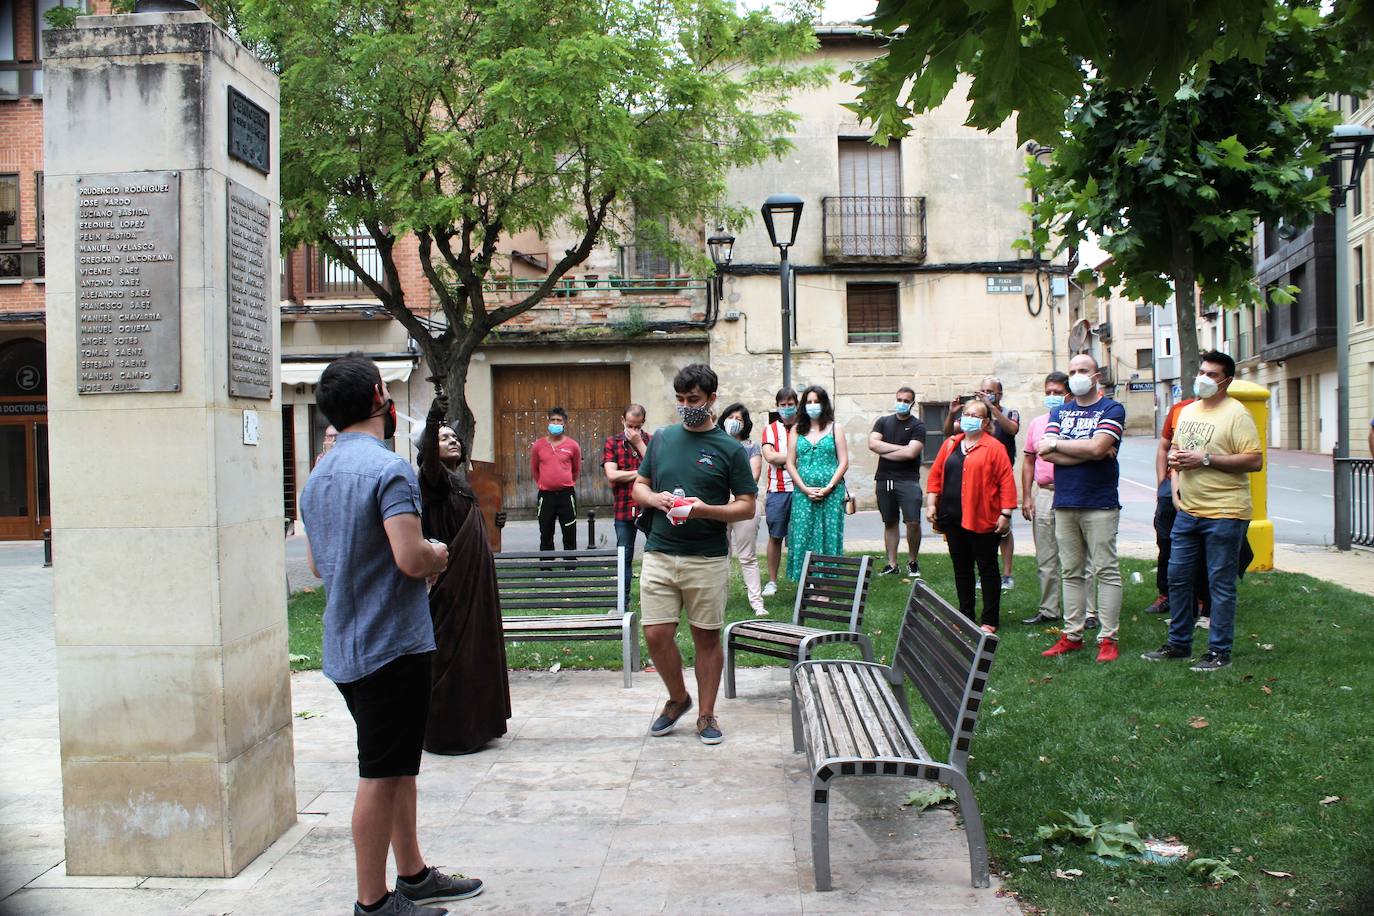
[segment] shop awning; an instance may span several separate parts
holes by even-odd
[[[283,360],[281,366],[281,384],[292,386],[300,384],[316,385],[328,362],[318,360],[301,361]],[[390,383],[407,381],[415,367],[414,359],[380,359],[374,360],[385,382]]]

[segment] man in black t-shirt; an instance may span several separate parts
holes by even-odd
[[[914,415],[915,393],[911,388],[903,386],[897,390],[893,414],[879,418],[875,423],[869,439],[869,449],[879,456],[875,483],[878,508],[884,524],[884,539],[887,563],[878,575],[889,575],[898,573],[897,558],[900,537],[899,520],[905,522],[909,555],[907,572],[914,577],[920,577],[919,552],[922,534],[921,521],[922,493],[919,480],[922,452],[927,431],[922,421]]]

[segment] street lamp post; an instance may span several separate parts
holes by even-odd
[[[762,214],[771,244],[780,251],[781,312],[782,316],[782,359],[783,389],[792,388],[791,371],[791,351],[792,333],[790,268],[788,258],[788,251],[795,242],[803,204],[801,197],[791,194],[774,194],[767,198],[761,209]]]
[[[735,237],[727,232],[723,226],[718,225],[715,234],[708,238],[707,243],[710,256],[715,267],[715,271],[708,292],[712,304],[710,317],[713,321],[718,313],[723,293],[723,271],[730,265]]]
[[[1334,539],[1337,549],[1347,551],[1352,547],[1351,524],[1351,488],[1349,397],[1350,372],[1349,355],[1350,318],[1348,289],[1350,285],[1347,196],[1359,181],[1362,169],[1374,142],[1374,129],[1362,125],[1342,124],[1334,128],[1324,147],[1333,157],[1336,173],[1332,188],[1336,244],[1335,271],[1337,327],[1336,339],[1338,386],[1337,391],[1337,430],[1334,475]],[[1352,165],[1348,181],[1345,174],[1347,161]]]

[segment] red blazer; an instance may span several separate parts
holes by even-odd
[[[1001,442],[985,432],[978,442],[964,457],[961,487],[962,528],[977,533],[985,533],[993,531],[1003,510],[1014,510],[1019,506],[1011,463]],[[945,462],[948,456],[965,438],[962,432],[946,439],[937,455],[928,477],[927,492],[938,499],[943,490]]]

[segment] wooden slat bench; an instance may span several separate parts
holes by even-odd
[[[632,673],[641,667],[636,613],[625,608],[622,567],[627,560],[621,548],[572,551],[501,552],[495,555],[504,637],[508,642],[585,640],[621,642],[625,688],[632,686]]]
[[[919,579],[913,585],[891,666],[848,660],[803,661],[792,670],[794,747],[806,751],[813,776],[811,816],[814,871],[817,890],[831,889],[828,826],[828,798],[831,780],[843,776],[883,775],[941,781],[955,790],[967,834],[973,887],[990,885],[985,831],[966,771],[969,748],[998,640],[959,613]],[[927,751],[912,727],[905,681],[910,680],[951,741],[943,762]]]
[[[865,604],[872,575],[871,558],[814,554],[808,551],[804,560],[801,584],[798,588],[792,621],[786,622],[757,618],[734,622],[726,627],[724,635],[726,653],[724,694],[728,698],[735,698],[735,652],[746,652],[784,659],[791,664],[806,660],[816,646],[831,643],[853,643],[858,645],[865,660],[873,661],[872,641],[861,631]],[[817,622],[830,626],[814,626]]]

